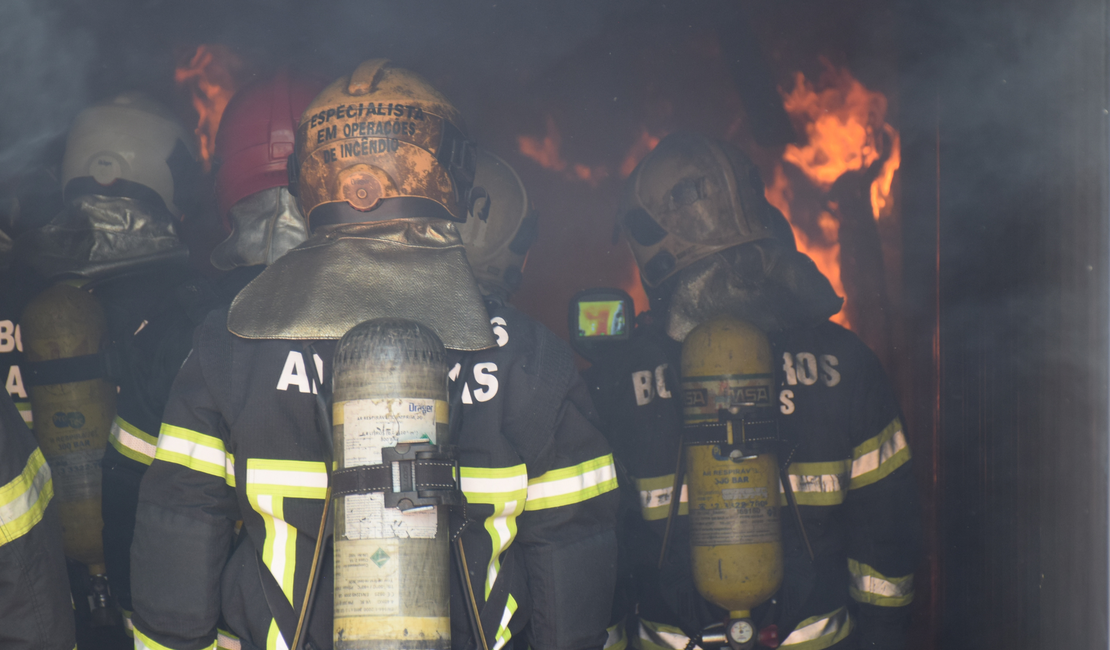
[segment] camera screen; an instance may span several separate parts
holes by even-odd
[[[620,300],[604,300],[600,301],[583,301],[578,303],[578,337],[606,337],[625,336],[628,331],[628,326],[624,302]]]

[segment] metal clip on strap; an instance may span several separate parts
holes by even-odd
[[[382,449],[382,464],[353,467],[334,471],[331,476],[333,496],[379,492],[384,493],[384,506],[403,511],[420,507],[440,505],[459,505],[462,501],[458,481],[459,467],[454,448],[422,443],[400,445]]]

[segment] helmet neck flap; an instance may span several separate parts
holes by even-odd
[[[433,329],[449,349],[468,351],[493,347],[495,343],[479,289],[469,269],[456,226],[444,219],[399,219],[381,222],[328,226],[318,229],[308,241],[280,257],[239,293],[232,304],[228,319],[228,329],[239,337],[254,339],[338,339],[353,326],[368,319],[387,317],[412,319]]]
[[[740,245],[714,254],[680,271],[660,289],[670,298],[665,328],[669,337],[680,342],[698,325],[717,316],[726,315],[750,322],[766,332],[814,326],[826,320],[841,309],[843,301],[809,258],[772,238]]]
[[[26,233],[19,238],[15,248],[23,260],[38,273],[48,278],[75,277],[95,279],[132,271],[159,264],[186,264],[189,250],[178,238],[174,218],[162,204],[151,205],[130,197],[93,195],[80,195],[69,202],[59,214],[43,227]]]

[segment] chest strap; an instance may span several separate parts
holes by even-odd
[[[381,449],[383,463],[374,465],[353,467],[333,471],[331,477],[332,497],[377,492],[384,493],[384,506],[403,511],[420,507],[442,505],[458,505],[462,503],[462,496],[458,481],[459,465],[454,447],[419,443],[409,443]]]

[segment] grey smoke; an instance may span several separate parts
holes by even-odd
[[[0,118],[0,179],[6,178],[34,164],[52,142],[66,131],[73,117],[86,104],[86,77],[96,53],[94,38],[87,32],[64,24],[62,12],[48,3],[31,0],[6,0],[0,4],[0,104],[3,108]]]

